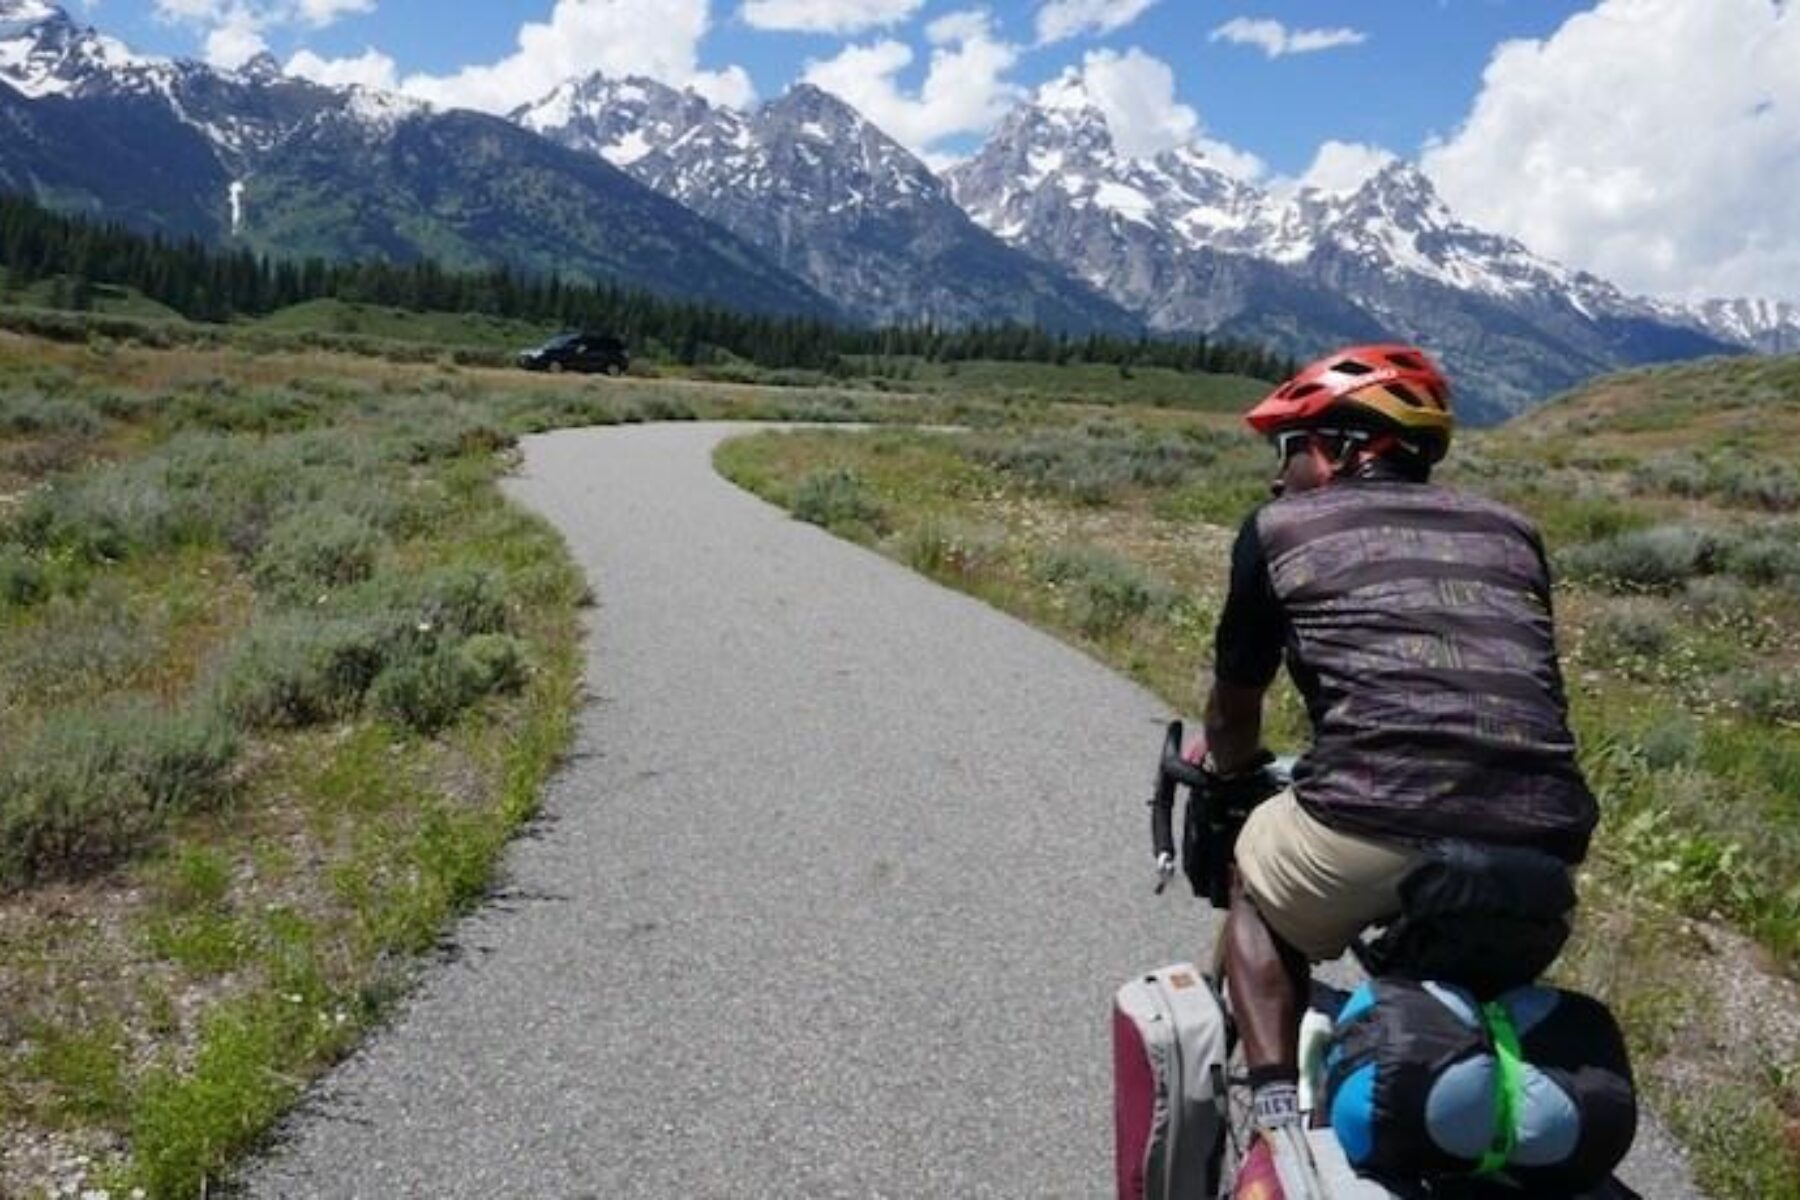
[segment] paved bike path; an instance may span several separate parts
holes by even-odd
[[[1166,707],[1150,694],[1043,634],[784,515],[714,476],[709,451],[741,426],[664,424],[566,432],[529,439],[513,494],[555,522],[597,587],[587,652],[591,702],[580,716],[576,754],[547,794],[543,826],[509,853],[504,896],[458,927],[450,960],[432,973],[395,1024],[319,1087],[246,1182],[251,1195],[307,1197],[1096,1197],[1111,1186],[1109,994],[1131,970],[1201,953],[1211,934],[1200,905],[1149,893],[1144,797]],[[1679,1165],[1659,1156],[1632,1174],[1648,1195],[1689,1196]]]

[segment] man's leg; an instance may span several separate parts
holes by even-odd
[[[1246,1065],[1255,1073],[1277,1068],[1290,1079],[1297,1077],[1299,1027],[1308,989],[1309,971],[1305,957],[1278,937],[1268,926],[1234,873],[1231,903],[1224,936],[1226,980],[1238,1032],[1243,1041]]]
[[[1310,818],[1290,791],[1267,800],[1252,813],[1237,843],[1232,903],[1223,942],[1227,983],[1255,1098],[1258,1122],[1267,1129],[1297,1120],[1298,1031],[1309,989],[1309,962],[1335,959],[1365,926],[1398,910],[1398,883],[1417,857],[1411,849],[1342,834]]]
[[[1309,980],[1309,965],[1302,954],[1284,942],[1269,928],[1234,872],[1231,906],[1223,939],[1226,983],[1243,1048],[1257,1125],[1268,1130],[1298,1122],[1298,1033]]]

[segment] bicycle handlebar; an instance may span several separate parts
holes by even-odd
[[[1155,890],[1160,895],[1177,869],[1173,814],[1178,785],[1190,788],[1189,810],[1184,831],[1183,856],[1194,861],[1184,864],[1197,894],[1206,896],[1216,908],[1227,904],[1226,871],[1237,830],[1250,809],[1286,784],[1288,766],[1264,752],[1251,770],[1222,779],[1182,757],[1184,723],[1174,719],[1167,726],[1150,807],[1152,840],[1158,878]]]

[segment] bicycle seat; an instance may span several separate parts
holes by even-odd
[[[1456,983],[1485,999],[1535,980],[1553,963],[1568,939],[1576,899],[1569,865],[1552,855],[1529,849],[1452,840],[1433,844],[1400,884],[1401,913],[1379,937],[1359,948],[1358,955],[1369,974]]]

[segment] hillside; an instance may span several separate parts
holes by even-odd
[[[1800,542],[1800,357],[1711,361],[1607,376],[1497,430],[1460,435],[1445,468],[1446,481],[1516,504],[1543,527],[1557,577],[1558,633],[1583,766],[1602,803],[1602,826],[1580,880],[1584,906],[1576,944],[1557,969],[1563,982],[1604,996],[1626,1024],[1645,1097],[1693,1155],[1702,1186],[1717,1197],[1800,1195],[1800,1071],[1800,999]],[[732,478],[796,513],[1046,628],[1144,681],[1177,712],[1194,712],[1224,588],[1231,530],[1268,491],[1269,452],[1232,413],[1107,408],[1076,422],[1043,412],[1025,429],[926,434],[767,436],[726,447],[719,462]],[[1276,748],[1297,749],[1307,736],[1298,697],[1285,685],[1275,693],[1266,734]]]

